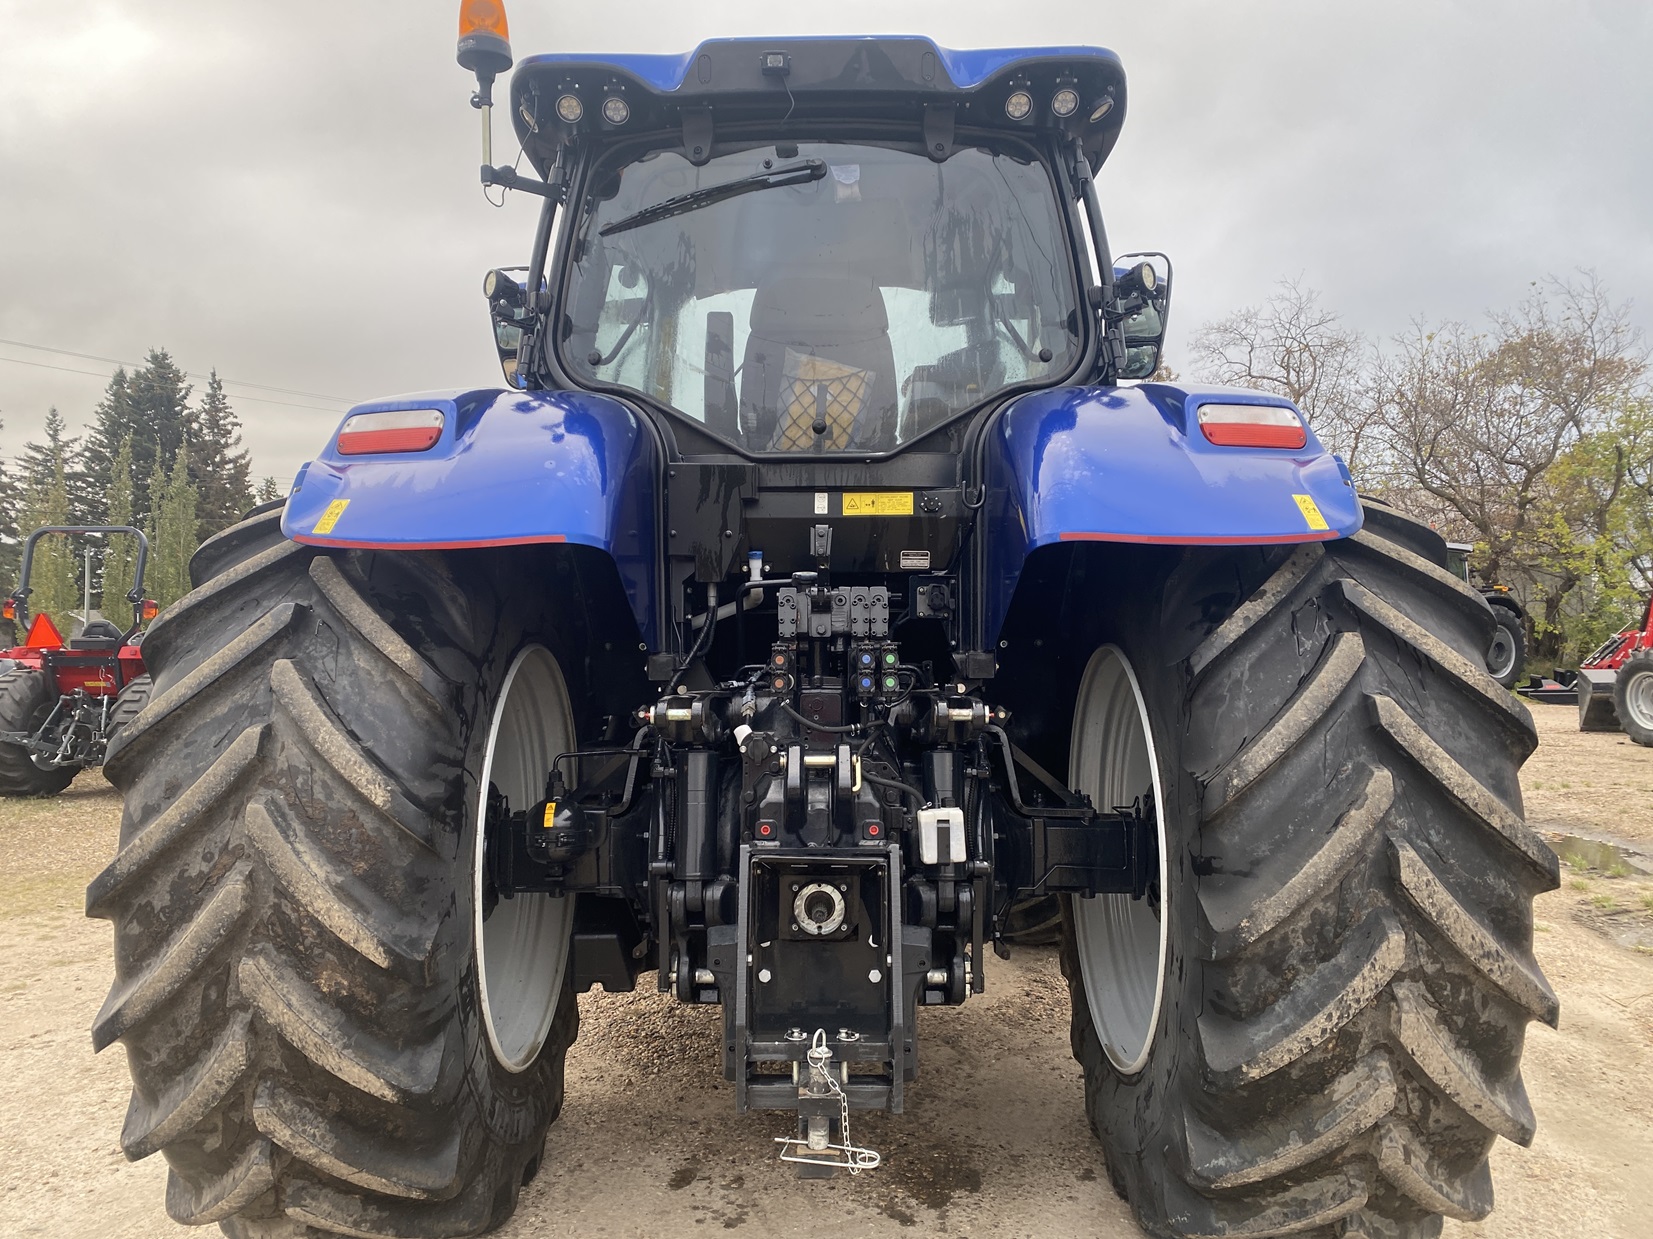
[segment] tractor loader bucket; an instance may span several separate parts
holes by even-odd
[[[1615,675],[1614,671],[1601,671],[1581,669],[1577,686],[1580,730],[1586,732],[1615,732],[1621,729],[1613,698]]]

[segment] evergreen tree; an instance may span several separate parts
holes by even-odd
[[[45,443],[28,442],[19,463],[19,485],[47,489],[54,483],[58,470],[62,468],[67,499],[67,524],[95,524],[102,509],[102,496],[91,494],[91,479],[80,466],[82,455],[80,437],[68,437],[65,420],[54,406],[48,409],[45,425]],[[82,540],[76,539],[77,548]]]
[[[241,428],[214,370],[209,377],[207,389],[198,408],[191,411],[187,439],[190,450],[190,475],[199,492],[199,536],[202,540],[237,522],[252,503],[249,454],[241,448]]]
[[[20,497],[15,471],[7,468],[4,458],[0,456],[0,594],[8,594],[15,582],[18,563],[17,522]]]
[[[76,548],[68,537],[52,535],[37,541],[30,573],[30,594],[27,601],[31,615],[47,613],[64,636],[70,635],[72,628],[72,612],[78,610],[82,600],[77,581]],[[26,531],[49,525],[62,525],[69,522],[69,502],[65,462],[60,459],[43,485],[30,485],[21,523]],[[19,632],[19,638],[25,637],[27,632]]]
[[[255,497],[255,504],[260,505],[272,502],[282,498],[282,492],[278,484],[273,476],[265,476],[259,484]]]
[[[152,547],[152,563],[145,591],[165,608],[189,591],[188,563],[199,544],[197,533],[198,517],[197,513],[198,493],[190,481],[188,451],[185,446],[178,451],[169,476],[157,472],[152,484],[153,492],[159,495],[154,522],[155,534]]]
[[[103,559],[101,612],[111,621],[123,627],[129,622],[126,596],[134,584],[137,551],[136,540],[129,535],[110,535]],[[108,523],[114,525],[134,525],[131,437],[122,440],[113,465],[112,477],[106,503]]]
[[[164,573],[160,564],[160,541],[155,530],[155,523],[160,514],[159,510],[150,507],[144,514],[142,529],[149,542],[149,566],[144,571],[144,594],[160,602],[160,587]],[[167,491],[167,474],[156,468],[149,477],[149,493],[159,496]],[[132,472],[132,494],[137,495],[137,472],[135,468]],[[138,504],[134,498],[134,507]],[[138,524],[136,518],[132,524]]]
[[[143,516],[141,527],[145,533],[149,546],[149,556],[146,571],[145,592],[148,597],[164,603],[162,592],[165,573],[159,557],[158,522],[158,507],[151,507]],[[164,495],[166,484],[166,474],[158,468],[149,478],[148,492],[158,496]],[[135,472],[134,493],[138,490]]]
[[[149,483],[158,474],[163,477],[187,438],[191,414],[189,403],[192,389],[166,350],[150,350],[144,366],[131,372],[116,370],[96,411],[83,452],[83,468],[99,501],[93,523],[104,523],[102,501],[109,491],[114,462],[122,440],[129,437],[133,448],[134,512],[147,515],[154,505]]]
[[[60,468],[64,469],[67,490],[69,463],[76,455],[80,441],[66,436],[66,423],[55,407],[50,407],[45,422],[45,442],[27,442],[18,463],[21,482],[26,486],[35,489],[50,488]]]

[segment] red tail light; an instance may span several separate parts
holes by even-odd
[[[1212,403],[1199,406],[1197,416],[1202,431],[1209,442],[1221,446],[1299,449],[1306,445],[1306,430],[1298,414],[1291,408],[1273,405],[1227,404]]]
[[[417,452],[428,450],[439,440],[445,421],[444,414],[439,411],[422,409],[358,414],[347,418],[338,435],[337,448],[341,455]]]
[[[16,620],[16,604],[15,600],[11,598],[7,598],[0,605],[0,619],[11,621]]]
[[[145,598],[140,605],[140,618],[146,622],[155,619],[159,613],[160,608],[157,601]]]

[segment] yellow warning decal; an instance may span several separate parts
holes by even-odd
[[[842,511],[844,516],[912,516],[915,510],[913,492],[845,492],[842,497]]]
[[[1294,493],[1293,497],[1305,520],[1309,529],[1315,531],[1324,531],[1329,530],[1329,526],[1311,495]]]
[[[320,535],[326,535],[331,533],[351,501],[347,499],[339,499],[331,502],[313,528],[313,533]]]

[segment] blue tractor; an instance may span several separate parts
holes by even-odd
[[[503,1221],[544,1156],[583,990],[645,986],[722,1010],[721,1066],[738,1108],[790,1111],[777,1152],[811,1176],[874,1167],[854,1116],[901,1109],[918,1073],[923,1010],[981,994],[1020,907],[1057,899],[1086,1108],[1110,1176],[1150,1234],[1423,1236],[1491,1209],[1488,1147],[1535,1131],[1518,1066],[1526,1022],[1558,1013],[1532,952],[1531,897],[1557,885],[1557,859],[1523,822],[1517,769],[1536,743],[1527,711],[1485,671],[1494,618],[1427,528],[1369,501],[1286,399],[1157,379],[1171,287],[1164,258],[1112,254],[1093,180],[1120,135],[1128,95],[1119,58],[1089,46],[953,52],[921,37],[710,40],[684,56],[539,55],[515,66],[506,103],[524,154],[520,171],[483,163],[484,184],[541,203],[528,264],[485,277],[504,383],[358,405],[279,502],[205,543],[191,565],[196,589],[157,620],[144,646],[155,694],[106,762],[126,801],[120,853],[88,889],[88,912],[114,921],[117,980],[93,1028],[97,1047],[123,1042],[136,1084],[121,1141],[129,1157],[165,1152],[170,1215],[242,1236],[475,1235]],[[459,49],[486,117],[511,56],[497,0],[468,0]]]

